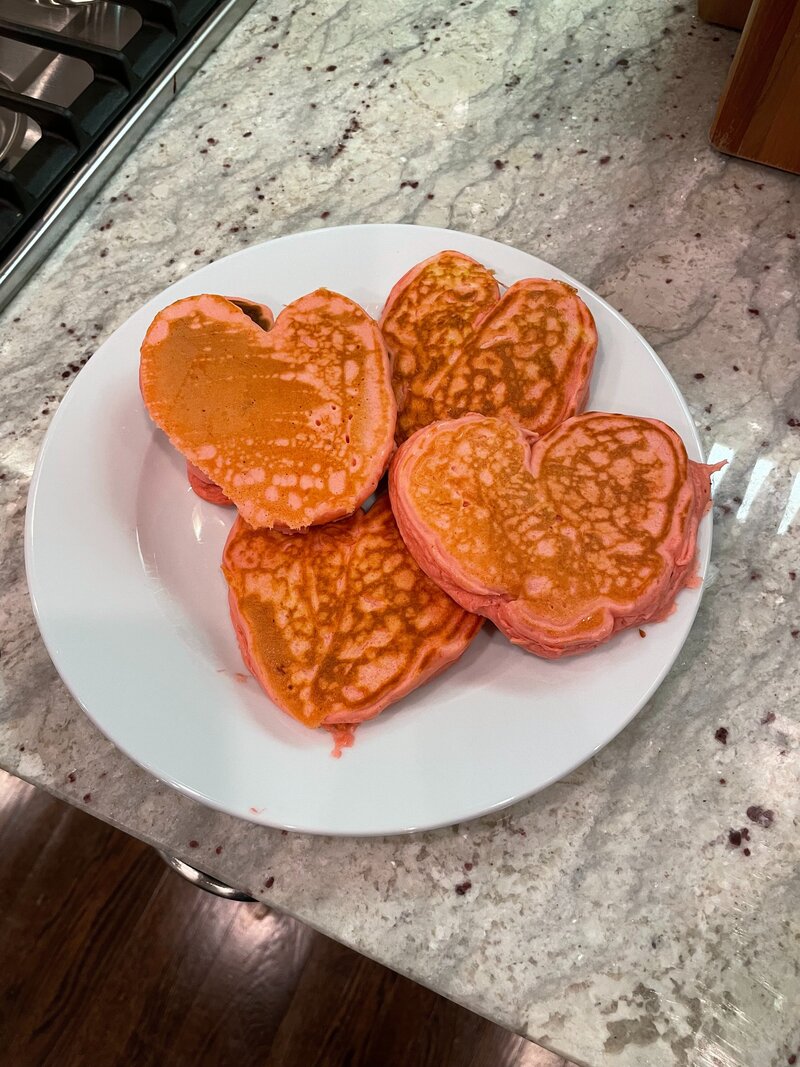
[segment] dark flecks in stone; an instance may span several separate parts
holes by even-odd
[[[760,721],[762,725],[766,725],[770,724],[775,721],[776,717],[775,713],[773,711],[769,711]]]
[[[753,581],[760,580],[762,577],[762,573],[756,570],[752,570],[750,574],[750,580]]]
[[[714,736],[717,741],[722,744],[726,746],[728,740],[729,732],[727,728],[722,726],[715,731]]]
[[[434,193],[428,193],[425,197],[429,200],[433,200],[434,198]]]
[[[704,373],[700,372],[696,372],[694,375],[694,379],[699,381],[705,379],[705,377]]]
[[[534,119],[538,119],[540,118],[540,114],[539,112],[535,112],[530,116]]]
[[[494,159],[494,167],[498,170],[503,170],[506,164],[505,162],[499,159]]]
[[[412,189],[418,188],[419,182],[415,180],[405,180],[400,182],[400,188],[408,187]]]
[[[87,792],[83,797],[83,801],[86,803],[90,803],[92,800],[92,796],[91,792]]]
[[[264,57],[263,55],[258,55],[254,57],[254,61],[257,63],[261,63],[263,61]]]
[[[334,72],[337,68],[338,67],[334,64],[330,64],[332,65],[329,65],[325,68],[326,72]]]
[[[629,60],[623,57],[616,60],[616,65],[621,67],[625,67],[629,66]]]
[[[535,160],[540,160],[543,158],[543,154],[540,152],[534,152],[532,158]]]
[[[387,56],[382,59],[383,65],[389,65],[393,64],[391,58]]]
[[[640,638],[646,638],[647,635],[645,630],[640,628],[639,629],[638,631]]]
[[[455,886],[455,891],[457,895],[464,896],[472,887],[472,883],[468,880],[463,881],[465,882],[460,883]]]
[[[763,828],[768,828],[772,825],[775,815],[774,811],[770,809],[765,809],[759,805],[754,805],[747,808],[746,814],[750,820]]]
[[[711,413],[713,406],[710,402],[709,404],[705,405],[704,410],[705,413]]]
[[[74,783],[76,779],[76,775],[72,772],[70,772],[67,776],[67,781],[71,783]]]
[[[749,857],[751,854],[751,850],[748,848],[743,848],[742,852],[744,856]]]
[[[795,571],[792,570],[788,572],[790,580],[795,581],[797,576]]]
[[[511,9],[507,9],[507,13],[511,16],[514,17],[518,15],[518,9],[516,8],[509,8]]]
[[[723,777],[719,777],[719,784],[723,785],[727,784],[727,780]]]
[[[793,232],[786,232],[786,237],[791,240],[795,240],[797,235]]]
[[[193,839],[188,842],[189,847],[194,849],[195,848],[199,847],[199,842]]]
[[[673,279],[671,278],[666,278],[665,280],[665,284],[671,284],[673,281]]]
[[[465,862],[463,866],[465,871],[470,872],[473,868],[473,863],[468,861],[466,862]]]
[[[787,425],[791,428],[796,428],[800,427],[800,420],[794,417],[790,417],[787,421]]]
[[[330,215],[330,211],[326,210],[320,214],[320,218],[323,219],[327,219]]]
[[[599,165],[605,165],[609,163],[611,159],[610,155],[603,155],[598,160]]]
[[[731,829],[728,833],[728,837],[729,843],[735,847],[740,847],[742,841],[742,837],[741,833],[737,830]]]
[[[273,886],[275,881],[274,876],[270,876],[264,881],[265,888],[269,889]]]
[[[588,150],[583,148],[578,150],[577,150],[576,154],[579,155],[587,154]]]
[[[749,314],[753,316],[758,316],[761,314],[760,313],[759,309],[753,308],[752,307],[747,309]]]

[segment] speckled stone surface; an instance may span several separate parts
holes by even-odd
[[[697,22],[682,5],[640,0],[636,4],[360,3],[320,0],[289,6],[259,2],[129,158],[52,258],[0,318],[1,419],[0,765],[125,829],[177,854],[500,1023],[584,1064],[626,1067],[774,1067],[800,1052],[800,872],[798,762],[799,571],[800,407],[797,282],[800,243],[800,186],[796,177],[721,157],[708,148],[706,134],[737,36]],[[24,583],[22,538],[27,487],[42,434],[75,372],[104,338],[147,298],[200,263],[287,231],[357,221],[412,221],[456,227],[498,238],[556,262],[619,306],[659,351],[690,403],[707,449],[732,458],[716,495],[714,560],[700,614],[679,661],[651,703],[612,744],[560,784],[494,818],[403,839],[356,841],[314,839],[268,831],[206,810],[135,768],[89,724],[61,685],[37,635]]]

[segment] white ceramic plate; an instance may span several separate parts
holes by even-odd
[[[447,825],[504,807],[565,775],[614,738],[651,696],[680,652],[699,605],[700,590],[683,590],[668,621],[648,627],[646,641],[633,629],[590,654],[557,662],[545,662],[509,644],[498,632],[483,632],[454,667],[358,730],[355,747],[333,760],[329,733],[308,731],[274,707],[242,665],[227,610],[226,586],[218,565],[233,512],[201,501],[188,488],[183,461],[146,416],[138,388],[139,344],[155,312],[180,297],[211,291],[265,302],[277,313],[284,304],[322,285],[343,292],[376,316],[393,283],[415,263],[445,248],[459,249],[494,269],[504,285],[524,276],[558,277],[575,284],[596,318],[600,342],[588,407],[658,417],[681,433],[691,458],[702,459],[693,421],[676,385],[652,349],[628,322],[598,296],[539,258],[486,239],[447,230],[399,225],[365,225],[301,233],[247,249],[197,271],[155,297],[110,337],[81,372],[52,421],[37,463],[30,492],[26,534],[27,574],[36,616],[49,653],[71,693],[101,730],[135,761],[178,789],[218,809],[271,826],[325,834],[376,835]],[[711,519],[705,519],[700,534],[700,571],[704,574],[710,551]]]

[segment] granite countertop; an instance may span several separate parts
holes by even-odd
[[[324,0],[289,5],[259,2],[146,136],[62,244],[0,319],[3,398],[1,417],[0,766],[179,856],[496,1021],[586,1065],[761,1067],[790,1063],[800,1051],[800,884],[798,730],[800,431],[797,289],[800,223],[798,178],[719,156],[707,145],[707,132],[737,36],[698,22],[682,4],[637,0],[636,5],[394,2],[390,5]],[[714,556],[701,611],[680,659],[650,704],[614,742],[561,783],[500,815],[441,831],[385,840],[328,840],[270,831],[205,809],[136,768],[92,727],[61,685],[38,637],[25,587],[22,542],[27,488],[42,434],[73,376],[104,338],[148,298],[198,265],[254,242],[305,228],[362,221],[402,221],[452,226],[503,240],[553,261],[601,293],[653,342],[687,398],[707,449],[731,460],[716,495]]]

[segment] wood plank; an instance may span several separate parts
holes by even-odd
[[[710,133],[711,143],[722,152],[800,174],[800,0],[755,0],[746,23]]]
[[[204,894],[168,870],[154,851],[124,834],[25,785],[26,801],[22,805],[16,788],[12,818],[4,819],[0,837],[0,1049],[13,1067],[36,1067],[51,1063],[64,1067],[123,1063],[148,1064],[260,1064],[283,1015],[316,934],[290,918],[270,912],[262,905],[239,905]]]
[[[458,1067],[568,1067],[563,1060],[369,960],[354,956],[348,949],[325,938],[316,943],[264,1067]]]

